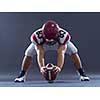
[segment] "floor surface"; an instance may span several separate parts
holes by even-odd
[[[26,82],[22,83],[15,83],[14,80],[15,76],[9,75],[0,75],[0,87],[100,87],[100,75],[96,75],[90,74],[89,77],[90,77],[90,81],[86,81],[82,82],[79,80],[79,76],[69,75],[61,75],[58,77],[57,78],[54,83],[49,83],[45,80],[44,79],[41,75],[35,75],[34,77],[30,75],[26,77],[28,78],[27,79]]]

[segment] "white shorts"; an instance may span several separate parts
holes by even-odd
[[[67,48],[66,53],[69,55],[71,55],[78,52],[78,51],[74,44],[70,41],[68,41],[66,45],[67,45]],[[26,50],[25,53],[26,56],[31,56],[32,58],[35,54],[36,56],[36,44],[35,46],[32,42]],[[52,50],[56,51],[58,47],[58,44],[52,45],[53,46],[49,46],[45,44],[43,46],[45,52],[48,51]]]

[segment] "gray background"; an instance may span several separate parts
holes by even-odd
[[[46,20],[51,19],[57,21],[58,24],[65,29],[68,30],[72,37],[72,39],[71,39],[79,50],[79,53],[81,57],[84,69],[86,70],[86,73],[99,73],[100,67],[100,63],[99,59],[100,59],[99,53],[100,49],[99,43],[100,33],[100,13],[66,13],[59,13],[34,13],[12,13],[6,12],[8,13],[0,13],[0,74],[5,74],[16,75],[19,73],[21,66],[21,62],[23,58],[25,49],[26,49],[31,42],[30,41],[30,37],[32,33],[32,32],[41,27],[41,26]],[[62,70],[62,73],[66,74],[68,73],[75,74],[76,72],[75,68],[72,63],[69,56],[67,55],[66,54],[65,62],[64,66]],[[39,71],[39,69],[36,60],[36,55],[33,60],[33,63],[29,70],[30,73],[29,74],[33,73],[34,74],[40,74]],[[56,56],[56,52],[49,52],[49,53],[45,55],[50,57],[46,59],[46,62],[50,62],[55,63]],[[52,53],[53,55],[49,54]]]

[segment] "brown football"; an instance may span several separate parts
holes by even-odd
[[[51,83],[56,79],[57,73],[54,73],[55,66],[53,64],[49,63],[46,65],[46,70],[43,74],[44,78],[50,83]]]

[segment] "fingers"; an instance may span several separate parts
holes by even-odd
[[[43,73],[46,74],[47,68],[45,67],[41,67],[40,71],[43,75]]]
[[[55,74],[61,71],[61,69],[59,67],[55,66],[53,70],[54,74]]]
[[[53,71],[54,74],[56,74],[60,72],[61,70],[62,69],[57,66],[54,66]],[[47,74],[48,69],[45,67],[41,67],[40,72],[43,74]]]

